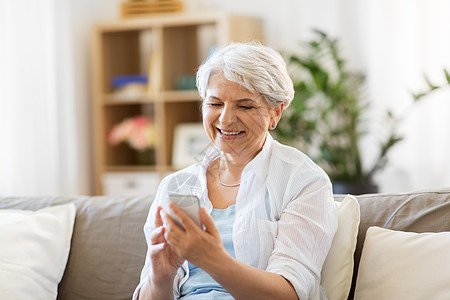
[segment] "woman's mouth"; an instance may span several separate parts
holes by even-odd
[[[243,131],[230,131],[224,130],[217,128],[219,132],[222,136],[229,137],[235,137],[245,132]]]

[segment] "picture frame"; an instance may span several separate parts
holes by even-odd
[[[207,151],[212,145],[205,131],[202,122],[196,123],[181,123],[177,125],[174,130],[174,136],[172,156],[172,164],[175,169],[181,169],[198,162],[202,160]]]

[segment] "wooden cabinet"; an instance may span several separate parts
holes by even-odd
[[[239,41],[262,40],[262,23],[257,18],[216,13],[201,13],[196,14],[174,13],[136,19],[122,20],[99,24],[95,27],[93,57],[93,118],[94,132],[93,136],[95,189],[95,194],[103,194],[102,178],[106,173],[153,172],[162,176],[174,170],[172,166],[172,153],[174,130],[178,123],[201,122],[200,99],[197,91],[192,85],[196,70],[214,46],[221,46],[230,41]],[[108,141],[108,136],[113,126],[123,120],[138,115],[147,116],[153,120],[156,129],[157,141],[152,156],[151,165],[140,165],[137,151],[125,144],[112,146]],[[144,93],[127,97],[113,89],[110,81],[116,76],[141,74],[148,75],[148,84]],[[187,78],[188,85],[180,83]]]

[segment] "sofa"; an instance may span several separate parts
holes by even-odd
[[[145,260],[146,246],[142,228],[154,195],[137,197],[115,196],[70,196],[48,197],[0,197],[0,210],[8,209],[37,211],[43,208],[73,203],[76,209],[76,213],[68,258],[58,289],[58,299],[130,299],[134,289],[139,281],[140,272]],[[450,231],[450,189],[443,189],[393,194],[372,194],[356,196],[360,210],[360,219],[356,247],[354,254],[354,268],[351,292],[347,297],[353,299],[357,276],[367,230],[372,226],[398,231],[422,233],[427,232],[441,232]],[[344,200],[344,195],[334,195],[337,202]]]

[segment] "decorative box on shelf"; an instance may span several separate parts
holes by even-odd
[[[133,74],[129,75],[117,75],[112,77],[110,84],[113,91],[110,98],[120,101],[140,101],[138,100],[143,99],[147,96],[148,88],[148,75],[144,74]]]
[[[109,172],[103,174],[102,179],[104,195],[115,196],[127,195],[128,196],[139,196],[156,194],[157,189],[161,180],[161,175],[156,172]]]
[[[183,10],[183,2],[178,0],[142,0],[140,1],[126,1],[121,3],[121,13],[123,18],[135,17],[140,16],[144,16],[158,13],[179,12]]]

